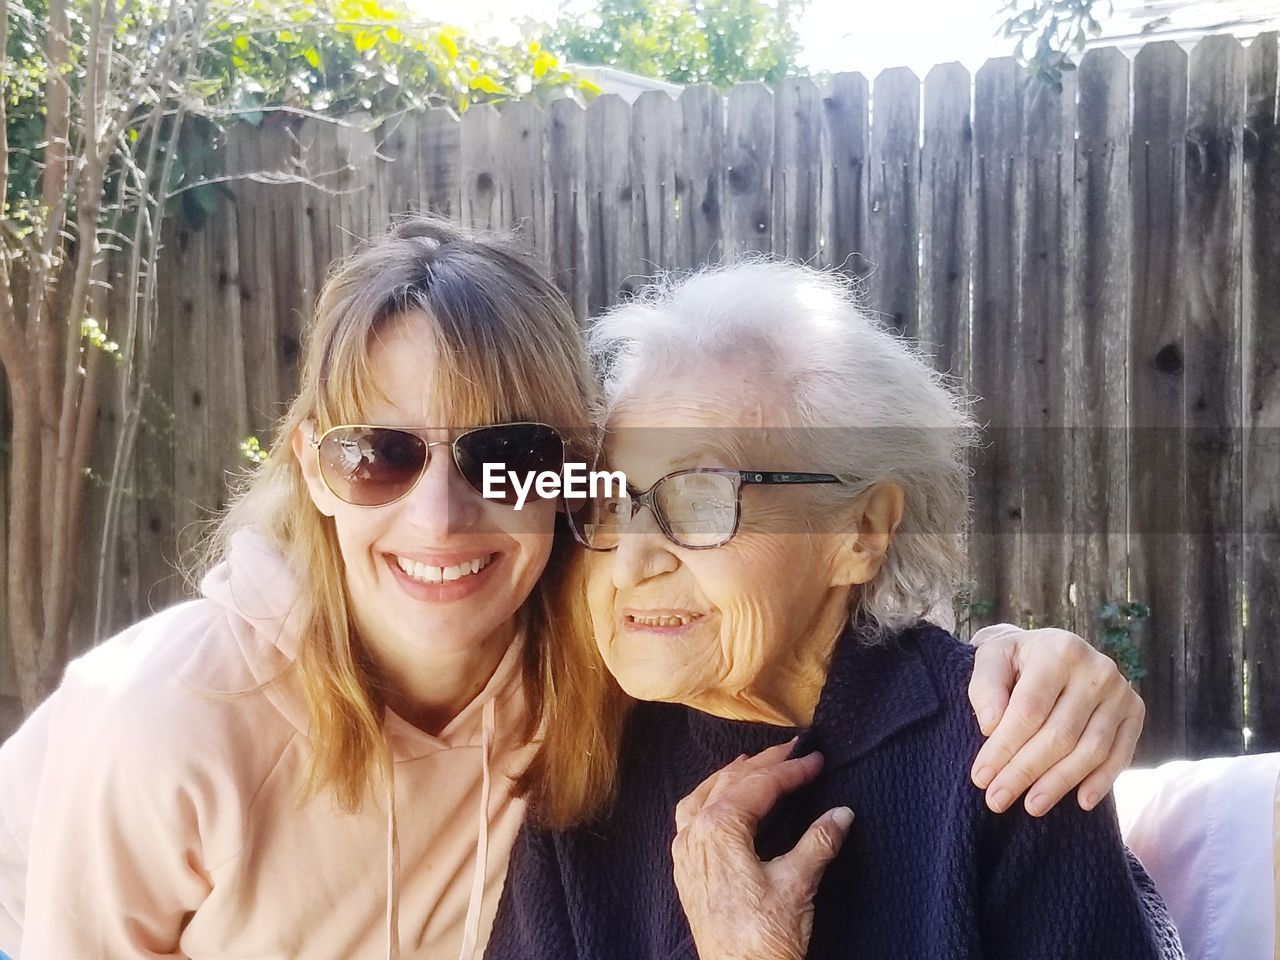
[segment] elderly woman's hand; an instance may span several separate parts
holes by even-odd
[[[788,760],[794,741],[768,749],[751,758],[741,757],[708,778],[676,807],[677,834],[673,846],[675,881],[701,960],[804,960],[812,930],[814,896],[825,868],[839,851],[854,816],[844,807],[827,812],[809,828],[791,852],[768,862],[759,861],[753,842],[760,821],[783,795],[811,781],[821,771],[822,759],[818,753]]]
[[[1130,765],[1143,724],[1145,705],[1111,659],[1074,634],[1059,629],[1024,630],[1006,623],[979,630],[972,640],[978,647],[969,695],[983,733],[989,736],[972,766],[973,782],[985,790],[988,806],[997,813],[1006,810],[1019,795],[1026,792],[1025,808],[1034,816],[1043,815],[1077,785],[1079,806],[1091,810],[1110,790],[1117,776]]]

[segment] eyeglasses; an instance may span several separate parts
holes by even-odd
[[[310,440],[318,451],[321,476],[329,490],[342,501],[359,506],[384,506],[405,497],[415,486],[430,463],[432,446],[449,446],[458,471],[471,488],[483,496],[486,463],[504,464],[503,470],[522,476],[549,471],[560,472],[564,465],[564,442],[554,428],[542,423],[524,422],[485,426],[466,430],[450,441],[426,441],[419,430],[366,425],[339,425]],[[518,497],[510,484],[501,484],[502,502],[514,504]]]
[[[629,488],[619,496],[601,496],[566,501],[570,525],[578,541],[589,549],[604,552],[614,550],[641,507],[649,507],[663,533],[675,545],[690,549],[710,549],[727,543],[737,532],[741,513],[741,489],[749,485],[798,485],[843,483],[840,478],[830,474],[746,471],[722,468],[692,468],[673,472],[663,477],[642,493]]]

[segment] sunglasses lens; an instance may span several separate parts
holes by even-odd
[[[391,503],[404,495],[414,484],[423,471],[427,455],[427,444],[415,434],[388,428],[364,427],[342,427],[327,432],[320,445],[319,460],[322,474],[331,491],[341,499],[354,505],[375,506]]]
[[[549,426],[533,423],[495,425],[472,430],[458,437],[454,445],[456,463],[462,476],[473,489],[483,495],[486,464],[493,464],[492,470],[498,470],[504,481],[501,487],[506,492],[505,503],[516,503],[515,484],[510,482],[509,475],[514,473],[523,487],[528,477],[546,472],[560,474],[564,465],[564,444],[558,433]],[[529,498],[537,498],[531,485]]]

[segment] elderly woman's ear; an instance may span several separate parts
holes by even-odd
[[[882,566],[896,530],[902,519],[904,507],[904,492],[898,484],[885,481],[871,487],[850,505],[841,546],[837,554],[836,565],[837,582],[851,586],[867,583],[875,577]]]

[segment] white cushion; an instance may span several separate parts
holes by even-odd
[[[1277,866],[1280,861],[1280,753],[1226,758],[1171,762],[1154,769],[1126,771],[1116,783],[1115,797],[1124,839],[1152,876],[1184,941],[1188,960],[1280,960],[1277,944],[1277,915],[1280,911],[1280,895],[1277,890]]]

